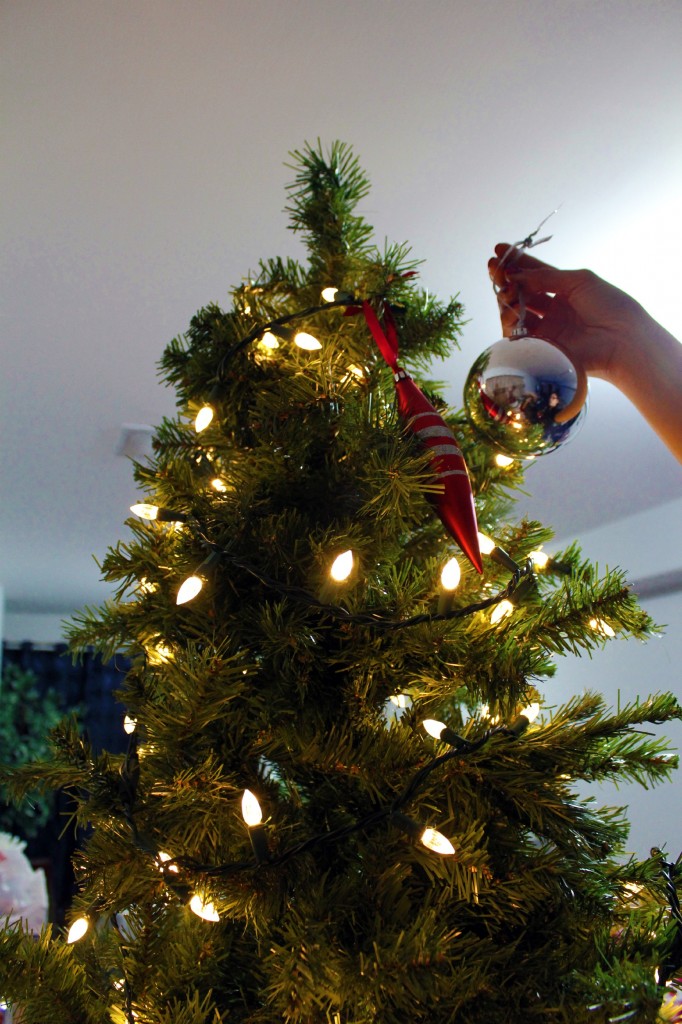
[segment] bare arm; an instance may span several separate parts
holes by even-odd
[[[682,345],[647,313],[631,296],[586,270],[565,271],[552,267],[521,251],[514,250],[500,269],[500,260],[509,247],[504,243],[496,247],[496,257],[489,262],[490,274],[500,288],[500,312],[504,334],[509,336],[518,316],[518,296],[521,289],[527,309],[525,322],[529,332],[550,341],[583,367],[588,375],[606,380],[625,394],[682,464]]]

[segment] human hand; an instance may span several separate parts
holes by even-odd
[[[498,300],[504,336],[509,336],[517,322],[519,314],[519,295],[521,291],[526,308],[525,326],[529,334],[547,340],[560,349],[589,375],[618,383],[623,364],[634,359],[641,338],[646,335],[645,322],[648,316],[641,306],[626,293],[587,270],[560,270],[533,257],[518,249],[512,249],[501,267],[500,262],[511,246],[502,242],[495,247],[496,256],[488,263],[490,276],[499,289]]]

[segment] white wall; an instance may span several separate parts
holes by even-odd
[[[602,693],[610,705],[629,702],[635,698],[663,691],[671,691],[682,701],[680,680],[682,660],[682,591],[640,601],[658,625],[665,625],[663,634],[644,643],[634,640],[612,640],[591,658],[559,658],[557,676],[547,685],[548,703],[562,703],[573,694],[588,688]],[[626,569],[631,580],[640,580],[682,567],[682,501],[677,500],[590,532],[577,538],[586,556],[600,565]],[[640,856],[648,855],[651,846],[666,847],[669,855],[675,859],[682,849],[682,770],[673,773],[673,781],[649,791],[633,783],[616,789],[613,785],[594,785],[580,790],[596,797],[599,805],[628,806],[631,829],[628,849]],[[651,727],[654,733],[667,736],[678,753],[682,750],[682,722],[676,721],[662,727]],[[562,542],[557,542],[555,550],[566,545]]]
[[[22,613],[5,611],[4,620],[4,632],[1,637],[6,643],[19,644],[25,641],[29,641],[35,644],[54,644],[64,642],[63,627],[63,620],[68,618],[68,615],[52,614]]]

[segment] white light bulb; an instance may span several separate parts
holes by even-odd
[[[480,708],[480,718],[488,718],[490,725],[497,725],[500,721],[500,715],[494,715],[494,716],[490,714],[490,709],[488,704],[482,704]]]
[[[126,714],[124,718],[123,727],[124,731],[129,735],[135,732],[137,721],[134,717],[129,716],[131,715]]]
[[[322,290],[321,297],[324,302],[333,302],[338,294],[338,289],[334,287],[327,287]]]
[[[160,643],[153,646],[145,648],[148,660],[151,665],[158,665],[163,664],[173,659],[173,653],[172,649],[162,643]]]
[[[537,702],[533,702],[521,711],[520,714],[530,723],[534,722],[538,717],[540,710],[540,704]]]
[[[589,624],[594,631],[608,638],[613,638],[616,634],[612,627],[602,619],[592,618]]]
[[[505,455],[499,453],[495,455],[494,460],[498,467],[503,468],[508,468],[513,465],[514,461],[513,459]]]
[[[190,909],[199,917],[206,921],[215,922],[220,920],[219,916],[212,902],[203,900],[205,899],[199,894],[194,894],[190,901]]]
[[[151,521],[155,520],[157,517],[159,509],[156,505],[145,503],[138,503],[130,506],[130,509],[134,514],[146,520]]]
[[[254,827],[262,823],[262,813],[260,805],[256,797],[250,790],[245,789],[242,799],[242,815],[244,820],[248,827]]]
[[[535,567],[539,569],[545,569],[549,562],[549,556],[544,552],[538,549],[531,552],[529,557],[530,557]]]
[[[347,369],[349,374],[359,380],[363,380],[365,377],[365,370],[360,366],[356,364],[350,364]]]
[[[494,607],[490,617],[490,622],[494,625],[498,623],[503,619],[509,616],[513,612],[514,608],[513,604],[507,599],[503,599]]]
[[[459,563],[454,556],[443,566],[440,578],[442,587],[448,591],[454,590],[458,586],[461,579],[461,569]]]
[[[196,417],[194,426],[196,431],[200,432],[207,428],[213,419],[214,413],[212,406],[208,405],[204,405],[199,411]]]
[[[220,493],[226,493],[228,489],[227,485],[219,478],[217,477],[211,480],[211,485],[213,489]]]
[[[270,331],[266,331],[260,340],[260,346],[269,350],[274,350],[279,348],[279,341],[275,335]]]
[[[203,586],[203,582],[200,577],[194,575],[187,578],[180,587],[177,594],[176,601],[178,605],[186,603],[193,599],[199,593]]]
[[[298,347],[307,351],[313,351],[321,349],[322,346],[318,339],[306,332],[297,332],[294,339],[295,343]]]
[[[143,759],[149,755],[156,753],[158,748],[156,744],[152,743],[142,744],[138,746],[137,751],[139,759]]]
[[[81,917],[72,923],[67,934],[66,942],[70,944],[78,941],[85,935],[89,928],[89,921],[87,917]]]
[[[405,709],[408,706],[409,696],[401,693],[402,694],[397,694],[391,695],[389,699],[396,707]]]
[[[422,844],[433,852],[445,856],[454,854],[455,850],[453,846],[447,838],[437,831],[431,828],[426,828],[422,834],[421,839]]]
[[[446,727],[445,724],[437,720],[427,719],[422,722],[422,726],[429,735],[438,740],[440,739],[443,731]]]
[[[496,547],[495,542],[487,536],[480,532],[478,532],[478,538],[480,551],[484,554],[489,554]]]
[[[352,571],[354,562],[353,553],[350,549],[337,556],[330,569],[330,575],[332,579],[338,582],[342,582],[348,579]]]
[[[164,865],[173,858],[167,853],[160,850],[157,854],[157,860],[159,863],[159,868],[162,872],[164,869]],[[170,864],[167,869],[169,872],[178,873],[180,868],[175,864]]]
[[[641,901],[641,895],[644,890],[644,886],[637,883],[629,882],[624,884],[623,888],[624,888],[626,894],[625,899],[630,902],[634,902]]]

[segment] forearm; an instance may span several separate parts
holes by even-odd
[[[682,344],[648,315],[644,314],[624,348],[623,357],[615,371],[607,378],[626,395],[678,460],[682,463]]]

